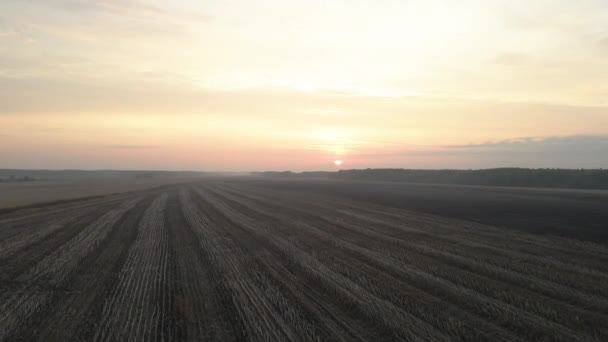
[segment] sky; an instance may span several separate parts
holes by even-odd
[[[1,0],[0,5],[0,168],[152,169],[230,171],[273,170],[323,170],[377,167],[429,168],[548,167],[581,168],[608,168],[608,2],[604,0],[483,0],[374,0],[255,0],[197,1],[121,0]]]

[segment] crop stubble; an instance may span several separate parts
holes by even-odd
[[[608,248],[602,244],[511,230],[473,222],[295,190],[274,190],[250,184],[213,179],[200,184],[178,185],[151,191],[138,192],[14,212],[0,216],[0,340],[76,340],[99,341],[247,340],[486,341],[608,341]]]

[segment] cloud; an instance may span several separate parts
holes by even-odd
[[[30,2],[55,7],[63,10],[74,11],[98,11],[114,13],[136,13],[134,12],[141,13],[156,14],[165,12],[161,8],[141,1],[133,0],[126,1],[120,0],[43,0],[27,0]]]
[[[608,135],[574,135],[565,136],[526,137],[474,144],[460,145],[428,146],[409,146],[394,150],[375,153],[371,150],[365,153],[358,153],[350,156],[374,162],[399,167],[406,165],[416,165],[416,167],[447,168],[482,168],[505,167],[558,168],[608,168]]]
[[[551,150],[556,151],[589,149],[601,149],[608,152],[608,136],[582,135],[577,135],[573,136],[561,136],[539,137],[525,137],[478,144],[456,145],[451,145],[443,146],[444,148],[466,150],[482,150],[495,151],[499,150],[520,151],[525,151],[538,150],[547,151]]]
[[[517,53],[501,53],[491,59],[492,63],[501,65],[510,66],[514,66],[521,65],[527,62],[528,58],[525,54]]]
[[[142,48],[156,50],[162,46],[168,45],[181,47],[182,42],[193,40],[197,25],[210,23],[213,17],[201,12],[183,10],[167,4],[165,8],[140,1],[106,0],[102,1],[96,0],[89,1],[83,0],[23,0],[24,3],[39,7],[35,14],[26,16],[20,13],[24,8],[13,9],[17,14],[3,20],[0,16],[0,37],[20,34],[27,43],[33,40],[40,42],[40,47],[47,45],[50,40],[57,39],[62,42],[53,42],[53,46],[61,46],[50,50],[73,53],[77,49],[79,55],[87,55],[96,60],[111,60],[106,56],[111,56],[113,61],[125,61],[125,55],[140,55]],[[46,55],[46,52],[37,54],[42,61]],[[23,51],[15,49],[14,54],[23,54]],[[159,52],[148,52],[148,54],[155,55]],[[121,50],[120,54],[114,53]]]
[[[117,144],[113,144],[109,145],[103,145],[102,148],[111,149],[153,149],[160,148],[160,146],[158,145],[137,145]]]
[[[23,33],[21,29],[2,17],[0,17],[0,38],[6,37],[23,36]]]
[[[157,6],[145,1],[137,0],[24,0],[33,3],[52,7],[59,10],[71,12],[93,12],[111,14],[124,14],[157,17],[166,17],[174,14],[168,8]],[[182,18],[199,22],[208,22],[212,20],[213,16],[201,13],[179,13]]]
[[[446,155],[459,156],[472,161],[476,164],[486,167],[505,166],[540,167],[592,168],[608,168],[608,135],[575,135],[569,136],[527,137],[478,144],[460,145],[448,145],[433,154],[438,155]]]

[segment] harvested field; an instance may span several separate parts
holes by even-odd
[[[445,190],[431,187],[420,192],[420,202],[415,202],[415,194],[379,187],[371,192],[343,182],[283,181],[217,179],[8,212],[0,215],[0,341],[125,341],[288,341],[608,341],[608,244],[593,237],[605,235],[606,222],[588,223],[589,217],[580,217],[584,237],[573,233],[577,227],[576,216],[588,202],[588,215],[601,215],[605,194],[577,193],[560,201],[559,195],[511,189],[500,190],[493,196],[464,187]],[[544,229],[529,229],[518,221],[499,220],[501,212],[480,214],[485,205],[458,216],[444,208],[479,201],[485,196],[494,200],[506,212],[519,210],[519,203],[528,203],[529,211],[518,211],[523,223],[542,222],[543,207],[552,206],[547,215],[557,208],[568,220],[547,216]]]
[[[43,203],[72,200],[84,197],[90,197],[101,196],[124,192],[141,190],[173,184],[192,182],[192,178],[175,178],[125,179],[90,179],[38,181],[5,183],[0,182],[0,212],[5,211],[14,207],[33,206]]]

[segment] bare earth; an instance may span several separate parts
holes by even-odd
[[[385,204],[376,191],[344,193],[322,182],[274,182],[255,180],[210,179],[196,184],[177,185],[0,214],[0,341],[68,341],[181,341],[288,341],[608,341],[608,246],[603,243],[556,236],[546,231],[529,231],[509,220],[503,225],[483,224],[473,216],[457,216],[428,199],[431,192],[444,191],[454,197],[452,190],[422,189],[418,196],[425,206],[407,202],[407,194],[384,189]],[[529,201],[530,212],[517,215],[540,215],[532,201],[539,200],[538,209],[553,203],[541,195],[518,193],[521,201]],[[592,197],[563,200],[562,211],[578,210],[575,201],[601,207]],[[459,203],[477,197],[462,190]],[[557,223],[575,228],[577,222],[565,220]],[[590,233],[596,226],[586,226]]]

